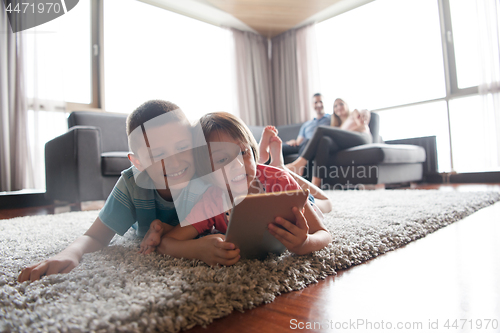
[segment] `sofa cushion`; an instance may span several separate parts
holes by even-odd
[[[109,152],[101,154],[101,165],[102,175],[107,176],[120,176],[122,171],[130,167],[131,163],[127,156],[129,152]]]
[[[392,145],[380,143],[372,143],[351,148],[341,151],[333,156],[330,162],[334,165],[367,165],[390,164],[419,163],[425,162],[426,154],[423,147],[412,145]]]
[[[277,126],[278,131],[278,135],[282,140],[284,142],[297,138],[302,124],[294,124],[292,125],[287,125]]]

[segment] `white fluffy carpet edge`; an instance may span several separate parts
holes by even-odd
[[[333,234],[333,243],[323,250],[307,256],[296,256],[288,253],[262,261],[244,260],[231,267],[211,268],[201,262],[172,258],[155,254],[145,256],[137,254],[138,241],[130,231],[125,237],[115,237],[111,245],[103,251],[85,255],[80,265],[69,274],[48,276],[39,281],[21,284],[16,282],[17,276],[22,268],[57,253],[73,240],[87,230],[97,215],[96,211],[44,216],[24,217],[0,221],[0,332],[35,332],[39,331],[72,332],[175,332],[198,325],[205,325],[236,310],[242,311],[273,300],[280,293],[300,289],[341,269],[352,266],[399,247],[469,215],[477,210],[500,200],[500,194],[496,192],[456,192],[400,190],[396,191],[336,191],[327,193],[334,204],[334,211],[326,216],[326,224]]]

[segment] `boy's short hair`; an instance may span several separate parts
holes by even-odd
[[[129,138],[129,148],[133,153],[138,154],[137,150],[140,146],[136,139],[131,141],[131,134],[136,129],[142,126],[147,122],[155,118],[169,113],[169,121],[175,121],[189,123],[187,119],[182,112],[172,112],[180,109],[177,105],[171,102],[162,100],[150,100],[141,105],[128,115],[126,122],[126,131]],[[162,121],[158,121],[158,126],[164,124],[164,118]],[[151,123],[154,127],[155,122]]]
[[[156,117],[174,110],[179,109],[177,105],[173,103],[168,101],[158,100],[151,100],[146,102],[141,105],[128,115],[126,122],[126,126],[127,136],[131,134],[133,130],[142,125],[146,122]]]

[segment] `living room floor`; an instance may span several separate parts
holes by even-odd
[[[475,330],[482,324],[481,332],[499,331],[500,326],[492,330],[492,323],[500,323],[500,265],[494,263],[500,263],[500,232],[500,202],[475,213],[464,219],[403,247],[379,256],[360,265],[344,270],[302,290],[279,295],[273,302],[242,313],[235,311],[227,317],[216,320],[206,328],[196,327],[188,332],[277,332],[293,330],[322,332],[344,331],[349,330],[358,331],[386,330],[388,324],[402,326],[401,332],[422,331],[446,331],[445,323],[454,332]],[[500,184],[412,184],[410,188],[447,191],[500,191]],[[51,206],[0,210],[0,220],[19,216],[52,214],[55,208]],[[489,330],[483,329],[489,319]],[[496,318],[491,317],[491,313],[497,314]]]

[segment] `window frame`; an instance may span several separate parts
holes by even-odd
[[[440,16],[441,29],[441,33],[443,48],[444,63],[447,88],[447,97],[451,98],[467,96],[468,95],[479,94],[478,86],[474,86],[460,89],[458,85],[457,68],[456,63],[453,32],[451,18],[450,0],[438,0],[438,4]]]
[[[91,90],[92,100],[90,104],[75,103],[71,102],[66,102],[66,108],[65,112],[69,112],[78,110],[82,110],[104,112],[104,92],[103,57],[104,53],[103,36],[103,4],[102,0],[91,0],[91,45],[89,45],[89,52],[91,52],[91,57],[92,61],[91,68],[91,81],[92,85]]]

